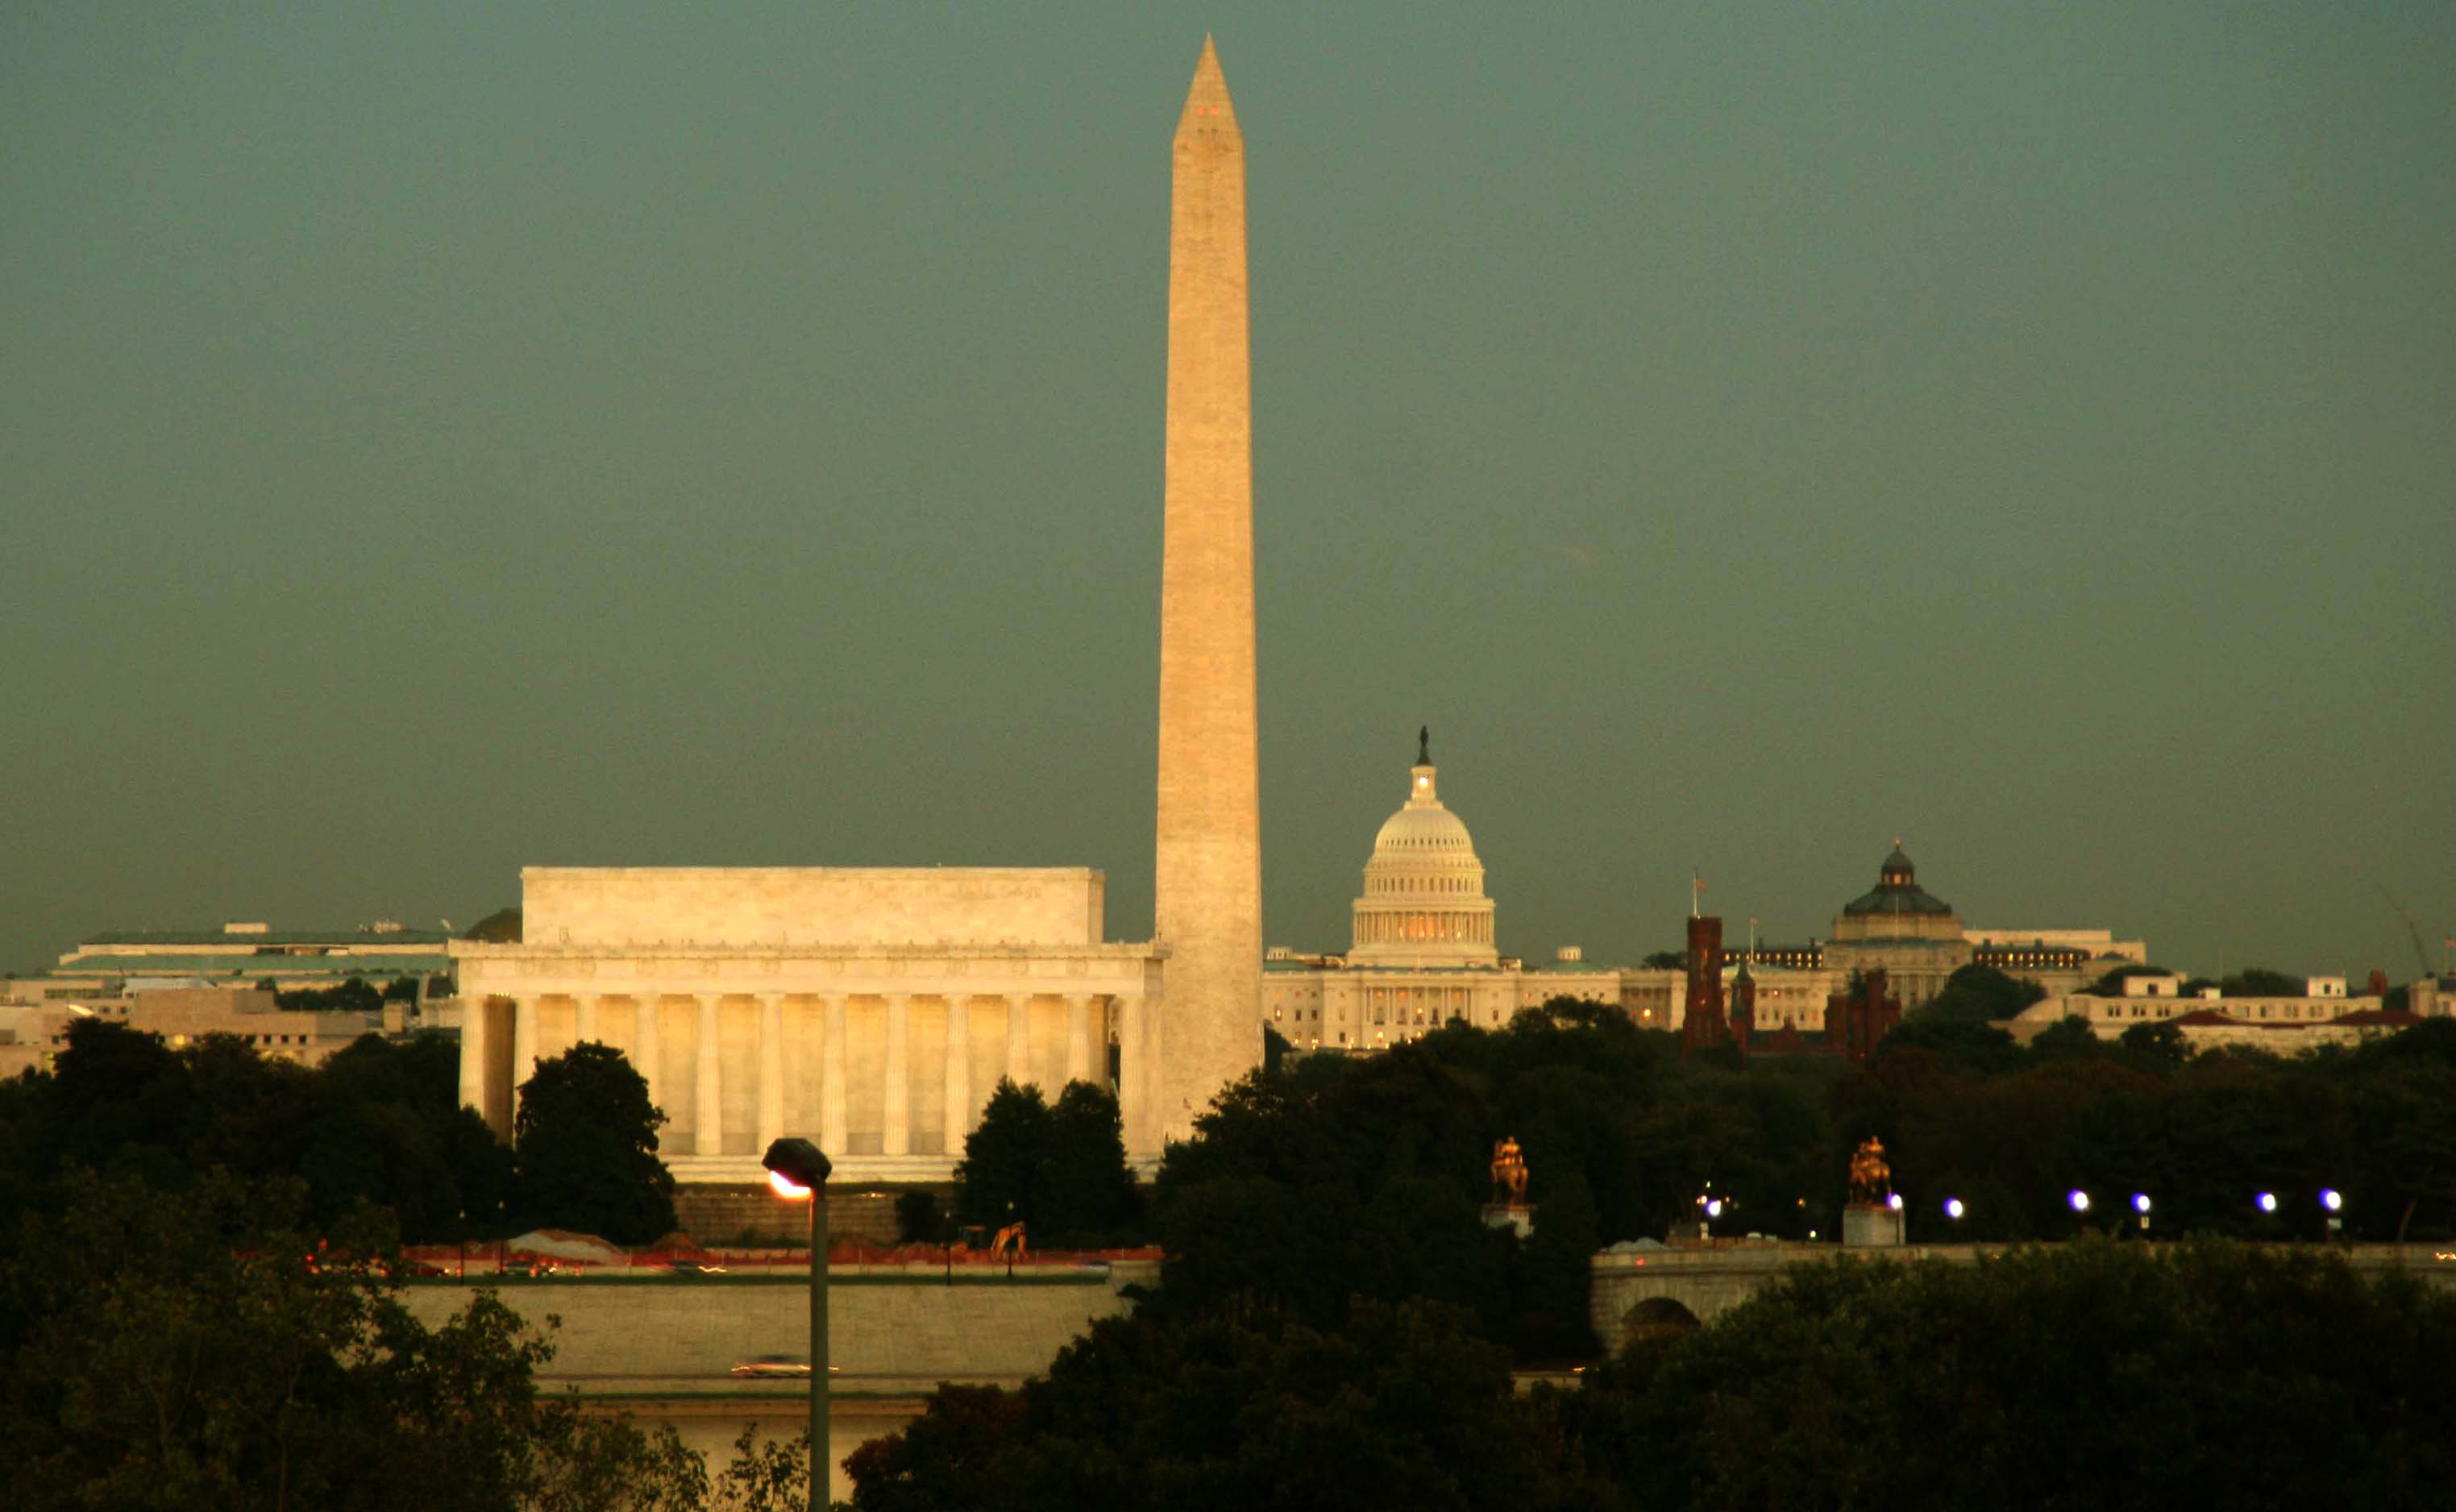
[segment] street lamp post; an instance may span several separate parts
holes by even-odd
[[[811,1140],[789,1136],[772,1142],[763,1158],[772,1189],[788,1199],[807,1199],[810,1203],[808,1303],[810,1384],[809,1399],[809,1481],[808,1504],[811,1512],[820,1512],[829,1504],[829,1396],[827,1226],[824,1187],[832,1164]]]

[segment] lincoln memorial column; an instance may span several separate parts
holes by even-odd
[[[723,1122],[720,1011],[723,994],[707,994],[699,997],[700,1018],[696,1057],[694,1155],[715,1155],[723,1153]]]
[[[843,994],[831,993],[824,997],[821,1063],[821,1146],[834,1158],[841,1159],[847,1151],[846,1067],[847,1004]]]
[[[1007,1035],[1006,1076],[1019,1087],[1032,1080],[1029,1059],[1029,994],[1008,994],[1004,999],[1007,1011]]]
[[[910,1153],[910,1073],[908,1061],[909,996],[896,992],[886,997],[884,1073],[884,1122],[882,1153],[888,1155],[902,1155]]]
[[[760,995],[757,1148],[763,1151],[783,1134],[784,1035],[782,1020],[782,996],[774,992]]]
[[[515,1115],[519,1105],[519,1091],[534,1074],[537,1061],[538,1029],[538,1001],[532,997],[516,1000],[514,1011],[513,1047],[511,1075]]]
[[[1154,1016],[1148,999],[1140,995],[1120,995],[1113,1000],[1119,1050],[1118,1093],[1124,1143],[1130,1157],[1156,1156],[1160,1153],[1163,1119],[1156,1105],[1157,1093]]]
[[[1071,993],[1066,998],[1068,1013],[1068,1032],[1065,1074],[1069,1082],[1093,1080],[1089,1026],[1090,998],[1086,994]]]
[[[483,1119],[487,1116],[489,1105],[485,1078],[490,1044],[488,1000],[481,991],[463,999],[460,1067],[460,1098],[462,1105],[476,1110]]]
[[[598,999],[594,994],[575,995],[575,1044],[594,1042],[602,1042],[599,1023]]]
[[[959,1154],[971,1127],[972,1110],[970,1081],[969,996],[958,991],[946,994],[946,1032],[944,1105],[942,1154],[951,1156]]]
[[[633,994],[635,1005],[634,1065],[647,1085],[648,1094],[652,1106],[659,1106],[661,1045],[657,994],[640,990]]]

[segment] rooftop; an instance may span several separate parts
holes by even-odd
[[[1845,915],[1944,915],[1953,912],[1949,905],[1928,893],[1916,884],[1914,865],[1897,844],[1880,868],[1880,879],[1876,888],[1845,905]]]
[[[313,945],[360,948],[407,949],[419,946],[440,946],[452,937],[446,930],[395,927],[272,931],[228,928],[108,930],[92,935],[80,943],[85,947],[129,946],[145,947],[205,947],[252,948]]]

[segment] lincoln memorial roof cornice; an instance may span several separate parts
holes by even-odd
[[[931,880],[952,883],[976,879],[1033,880],[1063,878],[1106,880],[1102,869],[1077,867],[992,868],[962,867],[882,868],[867,867],[815,868],[802,867],[619,867],[527,866],[521,868],[522,878],[634,878],[651,881],[679,874],[698,878],[794,878],[816,875],[884,881]]]
[[[1171,949],[1163,942],[1084,945],[981,945],[917,943],[902,945],[769,945],[680,942],[559,945],[454,941],[448,952],[456,959],[480,962],[526,961],[565,963],[668,960],[697,962],[763,962],[826,964],[922,961],[974,962],[1034,961],[1148,961],[1167,959]]]

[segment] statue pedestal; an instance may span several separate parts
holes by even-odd
[[[1904,1243],[1903,1213],[1898,1208],[1854,1205],[1846,1206],[1843,1213],[1842,1243],[1845,1248],[1881,1247],[1898,1247]]]
[[[1532,1207],[1527,1205],[1499,1204],[1487,1204],[1482,1210],[1482,1218],[1487,1228],[1499,1229],[1505,1228],[1512,1229],[1522,1240],[1528,1237],[1532,1231]]]

